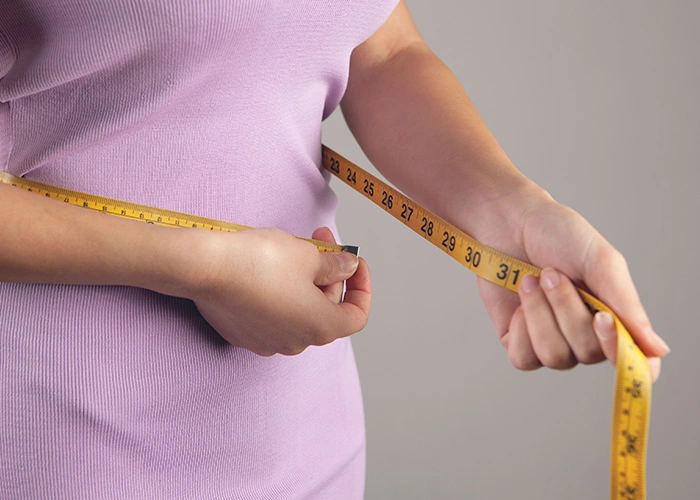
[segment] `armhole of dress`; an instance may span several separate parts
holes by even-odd
[[[373,26],[355,40],[353,46],[347,54],[347,63],[337,81],[330,85],[336,87],[328,92],[337,98],[329,100],[327,96],[322,115],[322,121],[329,117],[338,107],[347,89],[349,78],[349,68],[350,58],[353,50],[376,32],[384,24],[399,5],[400,0],[384,0],[386,9],[380,12],[376,17],[376,21]],[[357,13],[351,9],[346,9],[343,16],[350,16],[353,20],[347,21],[345,17],[340,23],[347,22],[353,24],[357,22],[353,16]],[[376,8],[381,9],[382,5],[377,5]]]

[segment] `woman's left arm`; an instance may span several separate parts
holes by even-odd
[[[482,299],[513,365],[524,370],[545,366],[556,369],[570,368],[579,362],[592,364],[607,358],[614,362],[617,341],[607,313],[598,314],[593,322],[573,285],[584,286],[616,312],[651,363],[653,379],[658,378],[661,358],[670,350],[653,330],[639,298],[623,256],[576,212],[554,201],[550,195],[518,171],[497,142],[451,71],[432,53],[414,26],[403,0],[384,25],[351,54],[349,85],[341,105],[348,125],[370,160],[387,178],[406,194],[485,244],[543,268],[542,278],[524,277],[517,295],[479,278],[478,286]]]

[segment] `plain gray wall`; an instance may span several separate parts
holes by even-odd
[[[700,3],[694,0],[660,2],[648,0],[565,2],[554,0],[470,2],[466,1],[408,2],[415,21],[432,49],[450,66],[515,164],[559,199],[579,211],[626,255],[642,299],[656,328],[673,348],[654,387],[647,470],[649,498],[700,498],[696,482],[700,467],[699,322],[700,177],[696,149],[700,138],[700,34]],[[340,203],[338,222],[344,242],[359,244],[372,272],[375,295],[369,326],[353,338],[364,391],[368,444],[367,499],[482,498],[587,499],[608,497],[614,370],[608,363],[561,372],[542,370],[531,373],[519,372],[510,365],[478,296],[473,275],[341,183],[333,181]],[[324,126],[324,142],[364,167],[369,166],[337,111]]]

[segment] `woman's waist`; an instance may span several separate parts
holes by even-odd
[[[276,227],[301,235],[308,235],[319,225],[332,225],[337,201],[325,178],[313,162],[297,158],[290,161],[276,160],[282,167],[273,169],[253,162],[246,164],[241,158],[214,158],[208,160],[181,158],[150,158],[132,161],[119,155],[110,157],[105,154],[93,154],[88,157],[81,155],[67,156],[58,161],[47,163],[31,170],[23,177],[55,186],[121,202],[143,205],[158,210],[167,210],[256,227]]]

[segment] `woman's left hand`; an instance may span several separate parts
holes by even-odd
[[[593,318],[576,290],[577,286],[586,289],[614,310],[640,348],[649,359],[653,381],[658,378],[660,371],[660,358],[669,352],[667,345],[653,330],[633,283],[624,257],[577,212],[554,201],[544,193],[520,197],[518,215],[501,224],[492,224],[492,229],[477,236],[483,243],[542,268],[540,280],[530,275],[522,277],[517,295],[482,279],[478,280],[479,292],[512,364],[520,370],[532,370],[544,366],[554,369],[569,369],[579,363],[590,364],[599,362],[606,358],[615,364],[617,340],[612,318],[608,313],[599,313]]]

